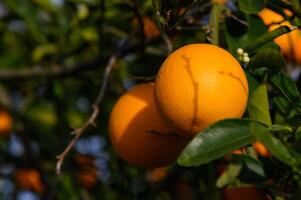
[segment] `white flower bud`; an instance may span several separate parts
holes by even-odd
[[[244,53],[243,49],[242,48],[238,48],[237,51],[238,54],[241,55]]]

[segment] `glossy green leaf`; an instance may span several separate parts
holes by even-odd
[[[264,171],[262,162],[261,162],[258,160],[249,156],[245,155],[234,155],[236,156],[243,160],[244,163],[248,169],[254,172],[258,175],[262,177],[265,177],[265,173]]]
[[[260,83],[247,71],[245,71],[246,77],[248,82],[249,90],[249,100],[253,94],[258,88],[260,85]]]
[[[272,124],[270,115],[269,106],[267,86],[266,84],[261,84],[253,93],[250,98],[248,103],[248,107],[247,107],[250,119],[253,119],[261,122],[265,124],[270,126]]]
[[[220,176],[216,182],[216,187],[221,188],[225,187],[227,185],[237,178],[241,171],[243,166],[242,162],[239,162],[235,163],[230,163],[228,166],[226,171]]]
[[[196,135],[194,138],[188,145],[181,154],[178,159],[178,164],[185,166],[197,166],[211,161],[221,157],[229,153],[234,150],[242,147],[250,143],[255,138],[251,132],[251,126],[257,126],[261,127],[266,128],[265,126],[257,122],[251,120],[243,119],[227,119],[218,122],[210,126],[206,129]]]
[[[291,154],[288,148],[278,139],[271,134],[269,128],[263,128],[259,126],[256,126],[252,125],[252,132],[257,139],[264,144],[264,145],[272,154],[274,156],[279,160],[284,163],[288,165],[294,165],[295,163],[295,159]]]
[[[255,14],[262,10],[265,6],[267,2],[267,0],[239,0],[238,3],[240,10],[246,13],[251,14]]]
[[[263,48],[258,51],[255,55],[255,56],[251,58],[251,62],[249,63],[249,67],[254,68],[267,67],[265,68],[278,69],[282,68],[285,66],[285,62],[282,55],[278,49],[276,48],[272,48],[268,47],[270,48]]]
[[[274,132],[287,132],[292,133],[293,131],[293,129],[289,126],[285,125],[281,125],[275,124],[271,126],[271,130]]]
[[[296,85],[292,79],[286,75],[280,72],[268,78],[269,81],[275,90],[276,89],[299,113],[301,113],[301,98],[300,94]]]
[[[239,36],[235,35],[240,31],[235,24],[231,23],[226,23],[226,28],[225,37],[228,47],[228,49],[233,55],[238,56],[236,52],[238,48],[242,48],[245,49],[248,44],[254,42],[255,39],[260,36],[267,32],[267,28],[262,21],[258,16],[250,15],[248,15],[244,21],[246,22],[248,28],[247,29],[245,34]],[[273,43],[269,43],[270,46]],[[245,26],[240,25],[243,27]]]

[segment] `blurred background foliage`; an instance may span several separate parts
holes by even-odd
[[[181,200],[198,199],[210,200],[222,199],[223,188],[227,185],[252,187],[256,185],[272,197],[300,199],[300,192],[297,187],[298,177],[292,178],[291,169],[273,158],[259,155],[259,164],[249,160],[240,152],[199,167],[181,167],[177,165],[153,170],[137,169],[126,164],[114,153],[108,139],[107,127],[108,117],[113,105],[121,94],[137,83],[153,80],[162,62],[171,51],[183,45],[195,42],[214,43],[210,35],[213,28],[217,28],[219,35],[219,45],[227,49],[238,59],[237,48],[246,48],[249,43],[269,30],[256,14],[266,6],[280,12],[283,8],[299,10],[289,2],[280,0],[261,1],[255,0],[226,1],[223,5],[216,5],[208,0],[149,0],[145,1],[127,0],[1,0],[0,5],[0,127],[1,131],[0,150],[0,199],[34,200],[39,199],[109,199],[177,199]],[[105,97],[101,103],[97,126],[88,128],[65,160],[61,175],[55,175],[56,156],[60,154],[73,137],[70,133],[72,128],[81,126],[91,114],[91,107],[99,91],[106,65],[111,55],[116,55],[117,61],[113,67]],[[284,60],[277,47],[272,41],[269,45],[276,49],[256,55],[249,65],[259,67],[250,72],[260,83],[264,78],[263,74],[270,65],[279,66],[281,62],[287,68],[277,70],[292,76],[297,82],[295,94],[299,97],[298,90],[301,86],[298,64]],[[271,92],[275,106],[270,108],[274,120],[298,127],[300,118],[281,95]],[[218,14],[218,27],[212,27],[213,4],[223,11]],[[294,16],[289,19],[293,25],[300,25],[299,16]],[[219,179],[218,178],[226,169],[226,175]],[[294,5],[300,5],[294,1]]]

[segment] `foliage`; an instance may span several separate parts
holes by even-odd
[[[265,190],[266,194],[273,198],[296,199],[300,196],[301,160],[300,154],[301,128],[300,64],[283,57],[279,47],[272,40],[291,31],[291,27],[283,26],[270,32],[257,14],[264,8],[269,8],[280,14],[294,26],[299,27],[301,18],[301,6],[298,0],[285,1],[281,0],[229,0],[224,5],[206,0],[169,1],[157,0],[148,1],[124,0],[5,0],[0,2],[0,103],[3,110],[8,110],[13,117],[14,127],[9,137],[2,137],[0,141],[0,193],[3,199],[23,199],[27,194],[33,199],[215,199],[222,199],[221,192],[227,187],[256,186]],[[243,119],[228,119],[216,123],[197,134],[178,158],[178,164],[169,167],[167,178],[158,183],[150,183],[147,178],[148,170],[135,168],[124,163],[113,150],[108,137],[107,123],[112,107],[120,95],[136,83],[152,81],[166,56],[175,49],[184,45],[197,42],[217,44],[228,51],[239,60],[247,75],[250,89],[248,106]],[[66,147],[74,136],[69,134],[76,127],[81,127],[87,120],[93,111],[93,104],[104,82],[106,82],[104,97],[99,99],[99,111],[96,121],[97,126],[89,126],[64,160],[61,175],[55,175],[56,158]],[[30,188],[21,188],[15,181],[15,170],[24,168],[34,169],[40,173],[44,191],[39,193]],[[258,156],[251,145],[257,139],[272,153],[271,157]],[[236,51],[240,48],[249,55],[244,57]],[[288,9],[293,13],[288,17],[282,9]],[[239,148],[243,154],[230,154]],[[116,59],[114,63],[108,64],[113,55]],[[219,168],[223,168],[224,174],[219,173]],[[155,26],[148,24],[153,19]],[[83,154],[86,160],[78,158]],[[155,31],[148,34],[144,31]],[[146,15],[149,19],[143,20]],[[108,71],[108,65],[112,71]]]

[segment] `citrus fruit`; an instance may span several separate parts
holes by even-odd
[[[0,110],[0,135],[7,135],[12,129],[12,118],[9,112],[8,112],[4,110]]]
[[[76,172],[75,177],[77,182],[82,186],[86,188],[92,188],[96,185],[97,181],[97,170],[95,166],[88,166],[90,167],[85,167],[77,171]]]
[[[270,157],[271,155],[271,154],[262,143],[257,141],[258,142],[256,142],[252,144],[254,149],[256,153],[264,157]]]
[[[143,26],[144,33],[147,38],[150,38],[155,37],[160,35],[160,31],[156,24],[155,23],[150,17],[146,16],[145,15],[142,19],[144,28]],[[139,23],[137,18],[134,18],[132,21],[132,26],[137,29]]]
[[[32,190],[38,193],[42,193],[44,190],[44,186],[39,172],[35,169],[27,169],[23,168],[21,169],[17,169],[15,172],[15,178],[16,184],[19,188],[23,189],[27,189]]]
[[[276,40],[273,41],[280,46],[281,51],[288,61],[293,61],[300,64],[301,62],[301,53],[300,49],[301,43],[301,31],[299,30],[295,30],[274,39]],[[287,26],[291,26],[291,25],[288,21],[284,20],[283,16],[269,9],[265,8],[259,14],[265,24],[269,26],[269,31],[271,31],[279,27],[280,26],[286,25]],[[291,14],[289,11],[285,10],[286,13],[289,17]]]
[[[241,118],[247,105],[248,93],[248,85],[246,77],[242,68],[232,55],[225,50],[216,46],[208,44],[190,44],[179,49],[174,52],[165,60],[160,69],[156,78],[155,87],[155,98],[158,109],[164,120],[171,126],[184,135],[191,136],[205,128],[212,123],[227,118]]]
[[[111,140],[114,148],[120,156],[123,159],[132,165],[149,168],[153,168],[168,165],[174,162],[181,151],[185,146],[188,140],[175,134],[162,120],[155,105],[153,93],[154,93],[154,86],[153,82],[148,84],[141,84],[133,88],[127,92],[117,101],[111,113],[109,121],[109,131]]]
[[[224,200],[267,200],[267,198],[263,191],[256,188],[257,187],[252,186],[250,187],[241,187],[225,188],[223,191],[223,196]]]
[[[90,166],[94,165],[95,159],[95,157],[89,155],[77,154],[74,157],[75,163],[80,166]]]
[[[158,183],[163,181],[168,175],[168,167],[158,167],[160,168],[155,168],[150,170],[147,174],[147,180],[152,183]]]
[[[229,0],[210,0],[213,2],[211,3],[216,3],[222,5],[226,4],[228,1]]]

